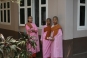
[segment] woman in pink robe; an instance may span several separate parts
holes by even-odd
[[[50,37],[51,33],[51,19],[49,17],[47,20],[47,25],[43,26],[42,31],[41,38],[42,46],[43,58],[50,58],[51,56],[51,41],[46,38],[49,37]]]
[[[29,16],[28,18],[28,22],[25,26],[26,30],[28,35],[33,36],[35,36],[36,42],[37,45],[35,49],[33,47],[32,48],[30,44],[27,44],[27,50],[31,51],[33,53],[32,58],[36,58],[36,53],[40,51],[39,42],[38,34],[38,30],[37,26],[33,23],[32,22],[32,16]]]
[[[53,41],[51,45],[51,58],[63,58],[63,54],[62,41],[62,31],[60,25],[56,22],[58,22],[58,18],[59,17],[55,16],[53,18],[54,27],[53,25],[52,27],[51,31],[52,29],[52,34],[50,35],[54,38],[52,39]]]

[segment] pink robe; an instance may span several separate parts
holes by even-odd
[[[45,25],[42,29],[41,39],[42,43],[42,46],[43,58],[46,58],[51,57],[51,42],[52,41],[48,40],[45,39],[47,32],[44,32],[44,28],[48,26]]]
[[[54,35],[54,40],[51,45],[51,58],[63,58],[63,50],[62,45],[63,47],[62,42],[62,31],[63,30],[59,29],[58,33],[55,37]]]
[[[31,24],[33,28],[33,29],[37,31],[37,33],[33,32],[28,33],[30,32],[27,31],[31,29],[30,28],[27,24],[25,27],[28,35],[33,36],[35,36],[37,40],[36,43],[37,45],[35,49],[33,47],[32,48],[30,44],[27,44],[27,50],[31,51],[32,53],[36,53],[40,51],[39,43],[38,30],[37,26],[33,23],[31,23]]]

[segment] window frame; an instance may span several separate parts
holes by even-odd
[[[46,4],[41,4],[41,0],[39,0],[39,27],[38,28],[40,29],[40,28],[42,28],[43,25],[41,25],[41,7],[46,7],[46,18],[48,18],[48,0],[46,0]],[[34,3],[34,0],[31,0],[31,16],[33,16],[33,21],[35,23],[35,11],[34,11],[35,7],[34,4],[36,4]],[[20,4],[19,4],[19,26],[25,26],[25,24],[20,24]],[[27,23],[27,17],[25,17],[25,23]],[[25,9],[27,9],[27,7],[26,6],[24,6]],[[24,0],[26,4],[27,2],[26,0]],[[25,12],[25,16],[27,16],[26,12]],[[26,10],[25,10],[26,11]]]
[[[39,15],[39,20],[40,18],[39,23],[39,28],[41,29],[43,25],[41,23],[41,7],[46,7],[46,18],[48,18],[48,0],[46,0],[46,4],[41,4],[41,0],[38,1],[40,1],[39,4],[39,12],[40,10]]]
[[[6,3],[6,7],[5,9],[3,4],[2,7],[2,9],[1,8],[0,11],[2,10],[3,15],[3,20],[2,18],[3,22],[1,22],[1,15],[0,18],[0,24],[11,25],[11,3],[10,1],[0,1],[0,5],[2,2],[2,4]],[[7,17],[8,13],[7,11],[9,10],[10,12],[10,22],[8,22],[8,15]],[[6,10],[6,22],[4,22],[4,10]],[[7,8],[7,2],[9,2],[9,6],[10,8]],[[0,13],[0,14],[1,14],[2,13]]]
[[[87,15],[86,17],[87,13],[87,8],[86,4],[87,6],[87,1],[85,0],[85,3],[80,3],[80,0],[78,0],[78,4],[77,8],[78,6],[77,13],[77,30],[87,30]],[[85,6],[85,25],[84,26],[80,26],[80,6]]]
[[[21,7],[19,3],[19,26],[25,26],[25,24],[21,24],[20,21],[20,9],[22,8],[26,11],[24,12],[25,14],[25,23],[27,23],[27,12],[26,12],[28,8],[31,8],[31,16],[32,14],[32,0],[31,1],[31,6],[27,6],[27,0],[24,0],[24,6]]]

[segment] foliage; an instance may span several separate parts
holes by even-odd
[[[0,41],[0,51],[1,55],[5,56],[4,55],[10,55],[8,54],[12,51],[18,51],[16,50],[17,46],[16,44],[19,42],[17,41],[10,36],[8,37],[7,37],[6,41],[5,39],[2,39],[1,43]],[[1,38],[0,37],[0,39],[1,39]],[[10,57],[11,56],[9,56],[9,57]]]
[[[25,33],[20,33],[19,31],[20,35],[20,36],[19,40],[15,40],[12,36],[10,36],[5,39],[0,38],[1,39],[0,44],[0,55],[4,55],[2,56],[7,55],[8,55],[8,58],[11,58],[11,56],[9,56],[9,53],[13,52],[12,51],[16,53],[14,57],[17,58],[28,58],[32,55],[31,51],[27,51],[26,46],[27,42],[29,44],[34,48],[36,47],[36,44],[34,39],[31,39],[35,37],[31,37]]]

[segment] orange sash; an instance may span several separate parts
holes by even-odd
[[[53,37],[57,35],[59,29],[61,29],[61,26],[59,24],[51,28],[52,33],[54,30]]]
[[[44,32],[48,31],[47,32],[45,39],[47,39],[47,37],[50,37],[51,33],[51,26],[48,26],[44,28]]]
[[[29,23],[25,24],[27,25],[31,28],[33,28],[31,24]]]

